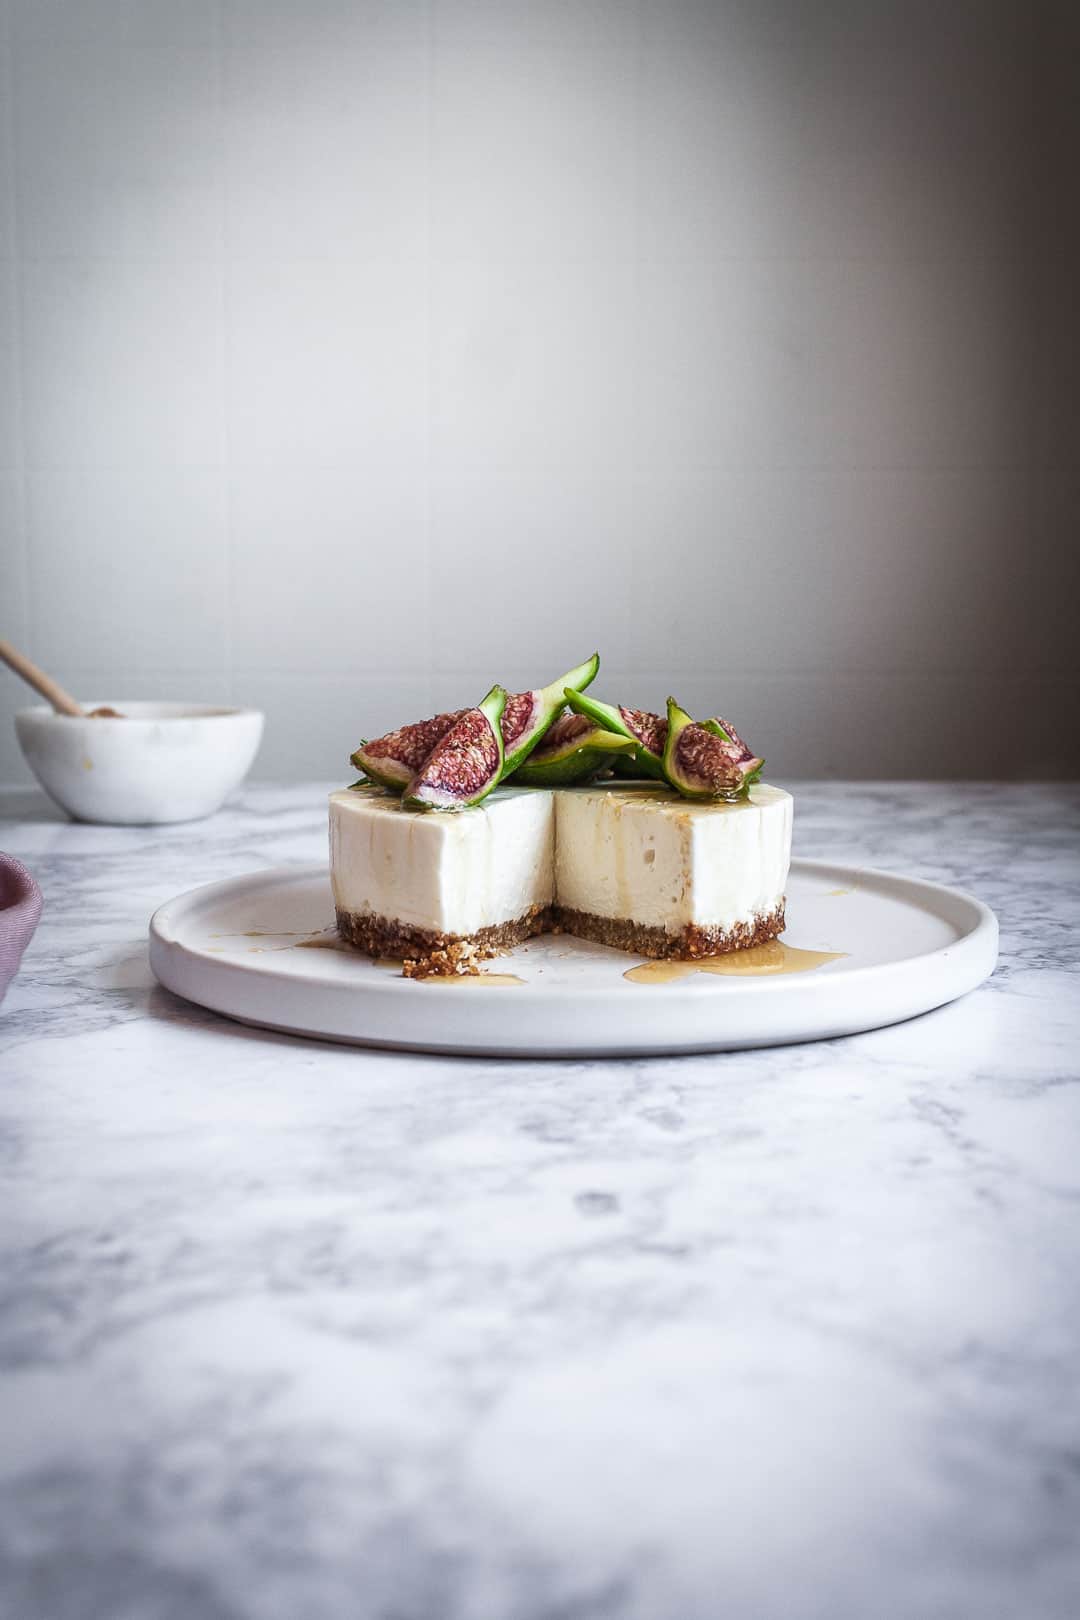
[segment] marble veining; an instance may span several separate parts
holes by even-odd
[[[31,794],[0,799],[0,844],[27,862],[45,890],[46,914],[0,1016],[0,1614],[13,1620],[1002,1620],[1074,1620],[1080,1598],[1080,790],[1063,786],[799,785],[795,853],[881,866],[971,888],[999,912],[1002,965],[978,993],[904,1026],[834,1042],[727,1056],[556,1063],[423,1057],[324,1046],[232,1025],[159,989],[146,968],[146,922],[155,905],[197,883],[321,854],[325,846],[325,787],[251,788],[212,821],[148,830],[69,825]]]

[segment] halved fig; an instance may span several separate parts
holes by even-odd
[[[433,749],[469,711],[463,709],[437,715],[427,720],[402,727],[370,742],[363,742],[349,758],[354,765],[375,783],[401,792],[418,772]]]
[[[585,716],[571,713],[556,719],[529,758],[513,775],[512,782],[537,786],[567,785],[583,781],[609,766],[618,755],[633,752],[634,742],[622,734],[602,730]]]
[[[587,717],[602,729],[628,738],[635,744],[633,757],[637,768],[635,774],[663,779],[663,753],[668,723],[662,716],[648,712],[608,704],[568,689],[564,695],[572,710]]]
[[[735,799],[746,794],[755,771],[760,771],[763,761],[748,753],[740,740],[734,743],[719,722],[698,723],[669,696],[668,701],[668,727],[663,758],[664,775],[671,786],[685,797],[697,799]]]
[[[564,707],[566,689],[580,691],[594,679],[599,667],[599,656],[595,653],[590,659],[568,672],[547,687],[508,696],[501,724],[505,754],[503,777],[508,777],[521,766],[547,732]]]
[[[403,802],[413,808],[455,810],[478,804],[493,790],[500,778],[504,762],[504,748],[500,724],[508,696],[504,688],[495,685],[476,709],[468,710],[435,746],[405,789]]]

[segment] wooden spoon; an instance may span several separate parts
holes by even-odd
[[[49,676],[28,658],[5,640],[0,639],[0,659],[50,703],[56,712],[72,716],[98,718],[124,718],[116,711],[108,707],[100,707],[88,712],[56,681]]]

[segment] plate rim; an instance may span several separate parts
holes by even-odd
[[[298,862],[268,867],[199,885],[156,907],[149,925],[149,960],[156,978],[175,995],[246,1026],[337,1045],[481,1059],[590,1060],[724,1053],[835,1039],[894,1025],[936,1010],[976,989],[995,971],[998,952],[999,925],[990,907],[966,890],[865,865],[796,857],[792,873],[867,890],[931,914],[955,931],[955,939],[926,951],[856,968],[835,960],[813,975],[678,979],[618,1005],[616,982],[586,988],[525,981],[508,1004],[520,1010],[509,1022],[491,997],[502,986],[477,984],[467,997],[413,999],[418,992],[409,980],[385,972],[354,977],[324,972],[318,959],[301,966],[294,955],[287,973],[261,952],[259,962],[184,943],[178,935],[191,911],[216,901],[257,895],[269,885],[329,884],[328,868],[321,862]],[[554,1034],[546,1022],[553,997],[560,997],[568,1015]],[[605,950],[581,941],[584,951]]]

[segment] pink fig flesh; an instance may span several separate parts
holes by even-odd
[[[716,716],[712,721],[707,723],[711,727],[719,727],[727,736],[741,761],[747,762],[756,759],[752,751],[745,743],[732,725],[725,719]],[[757,764],[763,763],[758,759]]]
[[[427,720],[399,728],[361,746],[351,757],[352,763],[376,780],[390,786],[404,787],[418,771],[434,748],[469,711],[459,710],[439,714]]]
[[[507,699],[501,722],[501,727],[505,750],[509,753],[530,724],[540,701],[540,694],[534,690],[510,695]]]
[[[487,715],[477,708],[465,712],[435,746],[409,784],[405,796],[408,802],[436,808],[451,808],[474,803],[488,791],[498,778],[502,762],[502,753]]]
[[[684,728],[675,741],[675,768],[680,781],[700,792],[722,796],[733,795],[741,791],[749,774],[764,762],[749,754],[742,742],[728,742],[699,723],[691,723]]]
[[[662,755],[667,734],[667,719],[657,714],[619,706],[619,711],[627,727],[640,744],[654,754]]]

